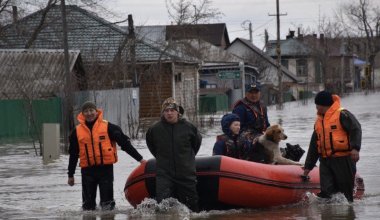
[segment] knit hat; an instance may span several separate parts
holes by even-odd
[[[91,101],[87,101],[83,103],[81,107],[81,111],[83,112],[87,109],[91,108],[96,110],[97,109],[95,103]]]
[[[318,93],[315,98],[315,103],[316,105],[327,106],[331,106],[333,104],[333,100],[332,95],[330,92],[324,91],[322,91]]]
[[[173,109],[177,111],[178,113],[179,111],[179,106],[174,99],[175,98],[170,97],[168,98],[164,101],[162,105],[161,112],[163,112],[167,109]]]
[[[231,124],[235,121],[240,121],[240,119],[238,115],[233,113],[228,113],[230,114],[226,114],[222,117],[221,121],[222,131],[226,134],[228,135],[230,132],[230,128],[229,128]]]

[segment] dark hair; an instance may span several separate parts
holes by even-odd
[[[315,103],[316,105],[327,106],[331,106],[333,104],[333,100],[332,95],[330,92],[326,91],[322,91],[318,93],[315,97]]]

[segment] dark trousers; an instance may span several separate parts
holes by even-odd
[[[156,175],[156,198],[157,202],[161,202],[164,199],[172,197],[178,199],[178,201],[186,205],[190,209],[195,212],[199,212],[198,201],[198,196],[196,188],[196,180],[180,180],[169,178],[171,177]]]
[[[95,210],[96,206],[96,200],[97,188],[99,185],[100,199],[100,205],[103,210],[111,210],[115,208],[115,203],[113,193],[113,182],[114,178],[113,173],[113,165],[107,165],[105,166],[99,166],[84,168],[81,169],[82,177],[82,199],[83,203],[82,206],[84,210]]]
[[[320,160],[320,176],[321,192],[318,196],[329,198],[333,194],[339,192],[343,193],[349,202],[353,202],[354,174],[355,176],[353,169],[355,166],[352,161],[350,156],[346,156],[342,157],[322,158]]]

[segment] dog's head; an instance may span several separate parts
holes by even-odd
[[[279,125],[273,125],[269,127],[268,127],[266,131],[265,130],[265,135],[267,139],[272,141],[276,143],[278,143],[282,140],[286,140],[287,139],[287,135],[284,133],[284,129]]]

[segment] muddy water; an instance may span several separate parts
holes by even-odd
[[[107,212],[97,211],[87,212],[81,211],[81,184],[79,167],[76,173],[76,183],[73,187],[67,186],[67,175],[68,155],[61,155],[59,159],[47,164],[43,163],[41,157],[35,156],[33,146],[29,143],[5,144],[0,142],[0,219],[156,219],[277,219],[379,219],[380,209],[380,171],[379,167],[380,155],[380,140],[379,136],[380,124],[380,93],[366,95],[362,94],[351,95],[342,99],[343,106],[356,115],[362,125],[363,131],[363,142],[358,165],[358,171],[364,179],[366,189],[364,199],[356,201],[349,205],[341,195],[337,195],[334,201],[328,204],[319,202],[312,194],[304,202],[283,207],[278,207],[267,209],[247,209],[223,211],[213,211],[197,213],[191,213],[183,206],[172,202],[170,207],[163,207],[148,199],[140,208],[133,209],[124,197],[123,190],[127,175],[139,164],[123,152],[120,152],[120,160],[115,166],[115,181],[114,185],[116,204],[116,210]],[[294,144],[298,143],[306,150],[313,127],[315,112],[315,105],[311,101],[308,105],[298,102],[286,103],[284,110],[279,111],[274,107],[269,107],[269,115],[271,123],[282,123],[288,136],[287,142]],[[220,133],[220,125],[203,130],[204,139],[199,155],[210,155],[215,139],[215,135]],[[144,140],[136,140],[132,142],[147,160],[152,157],[146,148]]]

